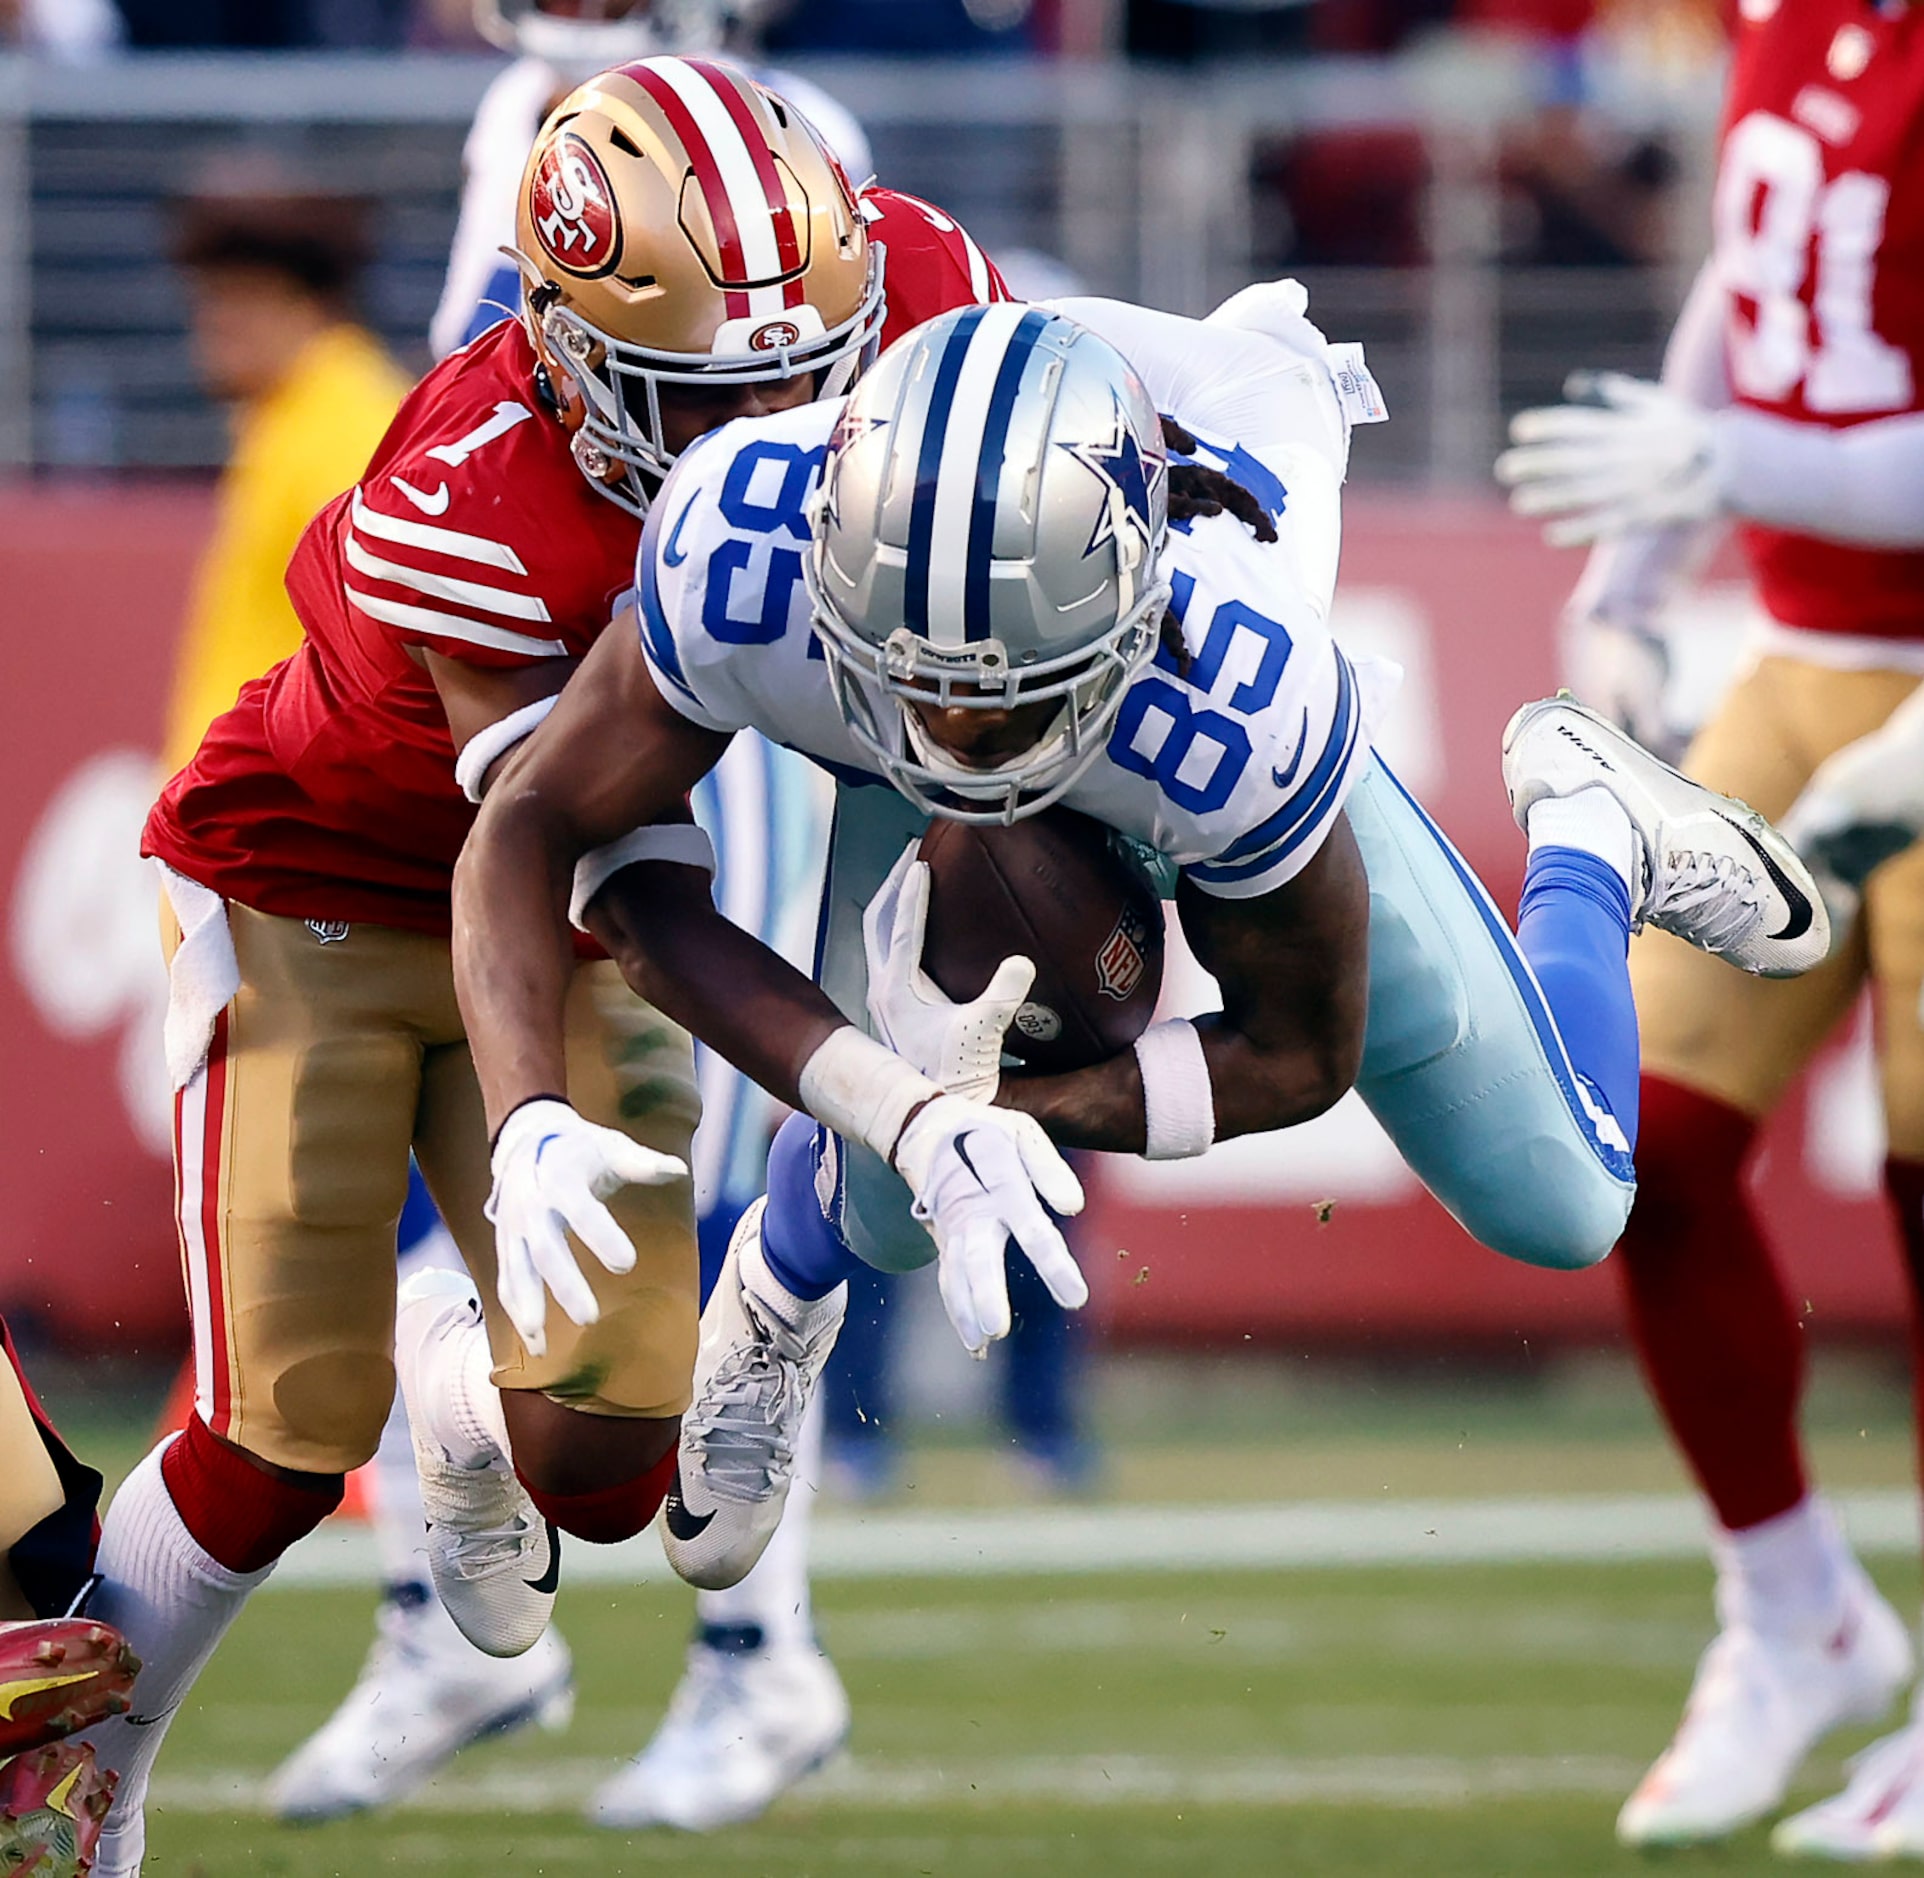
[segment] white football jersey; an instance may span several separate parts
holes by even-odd
[[[1309,591],[1287,545],[1266,546],[1227,514],[1172,528],[1162,564],[1189,659],[1163,651],[1130,683],[1103,752],[1062,801],[1155,850],[1208,892],[1232,898],[1258,896],[1289,881],[1316,853],[1369,759],[1371,726],[1395,681],[1394,668],[1351,664],[1330,638],[1320,597]],[[844,782],[886,785],[839,716],[812,624],[801,572],[808,531],[804,505],[818,478],[840,400],[725,425],[684,455],[652,509],[642,540],[637,577],[643,647],[664,697],[691,720],[721,733],[751,728],[810,757]],[[1198,437],[1198,454],[1233,473],[1277,517],[1290,501],[1278,464],[1239,446]]]

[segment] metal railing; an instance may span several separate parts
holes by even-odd
[[[1642,368],[1652,364],[1680,288],[1677,266],[1522,270],[1501,264],[1500,131],[1537,106],[1539,77],[1521,62],[1464,55],[1383,62],[1340,61],[1181,73],[1124,64],[832,60],[797,64],[864,119],[885,181],[930,198],[959,216],[992,254],[1023,248],[1056,256],[1093,290],[1196,313],[1264,271],[1266,202],[1255,174],[1260,152],[1311,133],[1383,128],[1421,138],[1428,172],[1421,266],[1304,269],[1316,317],[1333,335],[1365,339],[1397,420],[1359,452],[1360,473],[1462,484],[1485,476],[1506,406],[1549,391],[1574,359]],[[165,260],[166,205],[218,154],[255,147],[382,204],[380,247],[366,293],[371,320],[403,356],[418,362],[453,226],[464,130],[496,64],[471,57],[144,56],[77,70],[0,57],[0,465],[22,468],[209,467],[225,454],[224,426],[192,381],[180,284]],[[1701,150],[1713,99],[1676,113],[1676,140]],[[1679,211],[1678,262],[1687,261],[1695,233]]]

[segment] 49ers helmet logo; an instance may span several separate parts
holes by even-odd
[[[559,267],[581,278],[598,278],[612,272],[621,249],[621,224],[614,193],[597,155],[581,137],[565,130],[553,138],[541,156],[529,184],[530,219],[545,251]]]
[[[796,345],[801,337],[800,327],[793,320],[773,320],[759,327],[751,334],[748,342],[751,349],[760,352],[771,351]]]

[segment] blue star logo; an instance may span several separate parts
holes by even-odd
[[[1105,444],[1066,444],[1061,445],[1105,480],[1121,496],[1123,520],[1133,523],[1145,545],[1151,537],[1151,492],[1164,467],[1160,456],[1145,456],[1119,402],[1114,407],[1114,432]],[[1111,535],[1117,520],[1114,503],[1104,503],[1084,555],[1093,554]]]

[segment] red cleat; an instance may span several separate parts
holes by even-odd
[[[0,1624],[0,1760],[58,1740],[101,1719],[127,1712],[139,1661],[120,1633],[111,1626],[82,1617]]]
[[[43,1746],[0,1765],[0,1873],[9,1878],[82,1878],[93,1869],[96,1848],[118,1776],[98,1769],[90,1743],[61,1743]]]

